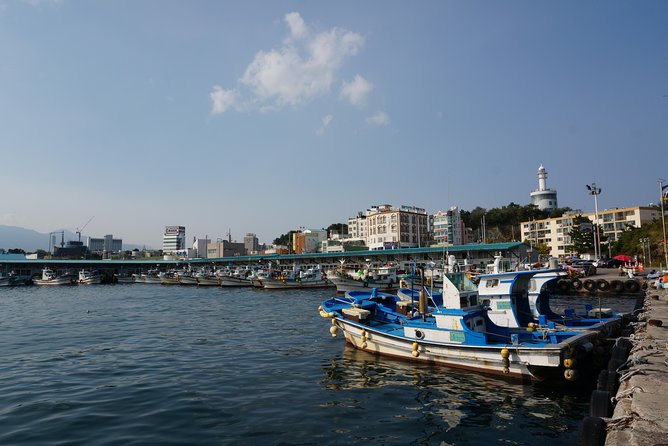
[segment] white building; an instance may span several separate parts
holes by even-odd
[[[606,237],[609,242],[617,240],[625,229],[632,227],[637,228],[661,218],[661,211],[653,208],[639,207],[606,209],[598,212],[598,220],[596,220],[595,213],[581,214],[571,212],[561,217],[525,222],[521,222],[522,239],[534,246],[538,244],[544,244],[550,247],[550,256],[557,257],[573,254],[567,248],[573,243],[569,234],[572,228],[574,219],[578,215],[588,218],[591,222],[600,226],[601,238]],[[606,249],[603,245],[601,252],[605,253]]]
[[[193,241],[192,250],[189,250],[189,254],[190,258],[207,258],[207,248],[209,243],[211,243],[211,240],[207,238],[203,239],[199,239],[194,236]]]
[[[246,251],[246,255],[251,255],[256,254],[259,250],[259,241],[255,233],[247,233],[244,237],[244,244]]]
[[[112,234],[104,235],[104,238],[98,238],[88,237],[88,250],[91,252],[101,253],[104,252],[118,252],[122,251],[122,239],[114,239]]]
[[[531,199],[531,203],[537,206],[541,210],[546,210],[550,211],[554,210],[558,207],[557,202],[557,194],[556,190],[549,189],[546,184],[547,172],[541,163],[537,173],[539,181],[538,182],[538,189],[530,193]]]
[[[182,251],[186,249],[185,228],[184,226],[166,226],[165,231],[163,237],[163,253],[174,253],[178,251]]]
[[[430,225],[432,236],[435,242],[440,245],[460,245],[465,244],[465,230],[463,222],[461,218],[461,212],[458,207],[454,206],[445,212],[439,211],[430,216]]]
[[[366,219],[366,215],[360,211],[356,217],[350,217],[348,220],[348,233],[351,238],[360,239],[366,240],[367,234]]]
[[[366,214],[362,218],[361,213],[355,218],[349,220],[349,232],[352,238],[363,238],[362,231],[366,232],[366,244],[370,250],[418,247],[426,247],[429,243],[428,218],[426,210],[412,206],[403,206],[396,208],[388,204],[373,206],[366,210]],[[359,226],[351,232],[351,224]]]

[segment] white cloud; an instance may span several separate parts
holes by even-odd
[[[366,123],[382,126],[388,126],[390,122],[389,116],[384,112],[382,111],[377,112],[377,113],[370,117],[366,118]]]
[[[305,37],[308,33],[308,29],[300,14],[296,12],[292,12],[285,15],[284,21],[289,25],[291,36],[294,39],[300,39]]]
[[[325,131],[333,120],[333,115],[329,114],[322,118],[322,125],[316,130],[316,134],[319,135],[323,135]]]
[[[223,113],[229,109],[236,104],[237,100],[237,94],[235,90],[226,90],[221,87],[217,85],[213,87],[213,91],[209,94],[212,102],[212,106],[211,113],[218,114]]]
[[[341,91],[340,95],[352,104],[357,106],[365,104],[369,94],[374,88],[373,84],[368,81],[358,74],[350,83],[344,82]]]
[[[346,60],[357,54],[364,43],[364,38],[359,34],[339,28],[334,28],[319,33],[313,34],[298,12],[293,12],[285,15],[284,19],[289,29],[290,34],[281,47],[267,51],[258,51],[239,81],[241,87],[248,90],[248,97],[245,101],[247,105],[264,111],[277,110],[285,106],[294,106],[304,104],[315,97],[330,92],[332,84],[337,80],[338,73]],[[233,103],[239,103],[241,89],[226,90],[217,85],[211,95],[214,102],[214,113],[216,109],[228,110],[230,105],[216,108],[215,94],[219,97],[231,91],[235,92]]]

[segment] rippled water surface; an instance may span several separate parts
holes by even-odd
[[[305,445],[365,443],[374,444],[470,445],[475,444],[574,444],[578,426],[588,407],[587,392],[512,383],[478,374],[379,358],[345,347],[343,339],[329,336],[329,322],[319,317],[317,307],[332,291],[277,291],[163,286],[134,284],[67,287],[26,287],[0,290],[0,444],[258,444]]]

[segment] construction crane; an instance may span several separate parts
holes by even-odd
[[[76,232],[78,235],[78,241],[81,242],[81,233],[86,226],[91,222],[94,217],[93,215],[81,228],[77,228]]]

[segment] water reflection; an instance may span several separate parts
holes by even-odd
[[[549,387],[539,385],[514,383],[492,376],[438,366],[413,363],[375,356],[346,346],[339,355],[332,357],[325,369],[321,385],[333,393],[331,404],[336,405],[344,401],[363,411],[377,411],[381,407],[390,417],[392,423],[406,423],[419,431],[416,442],[420,444],[475,444],[503,442],[514,444],[529,444],[528,431],[533,441],[539,438],[550,439],[550,444],[568,444],[569,434],[572,442],[579,422],[587,411],[587,393],[581,390]],[[378,398],[364,399],[371,393],[384,396]]]

